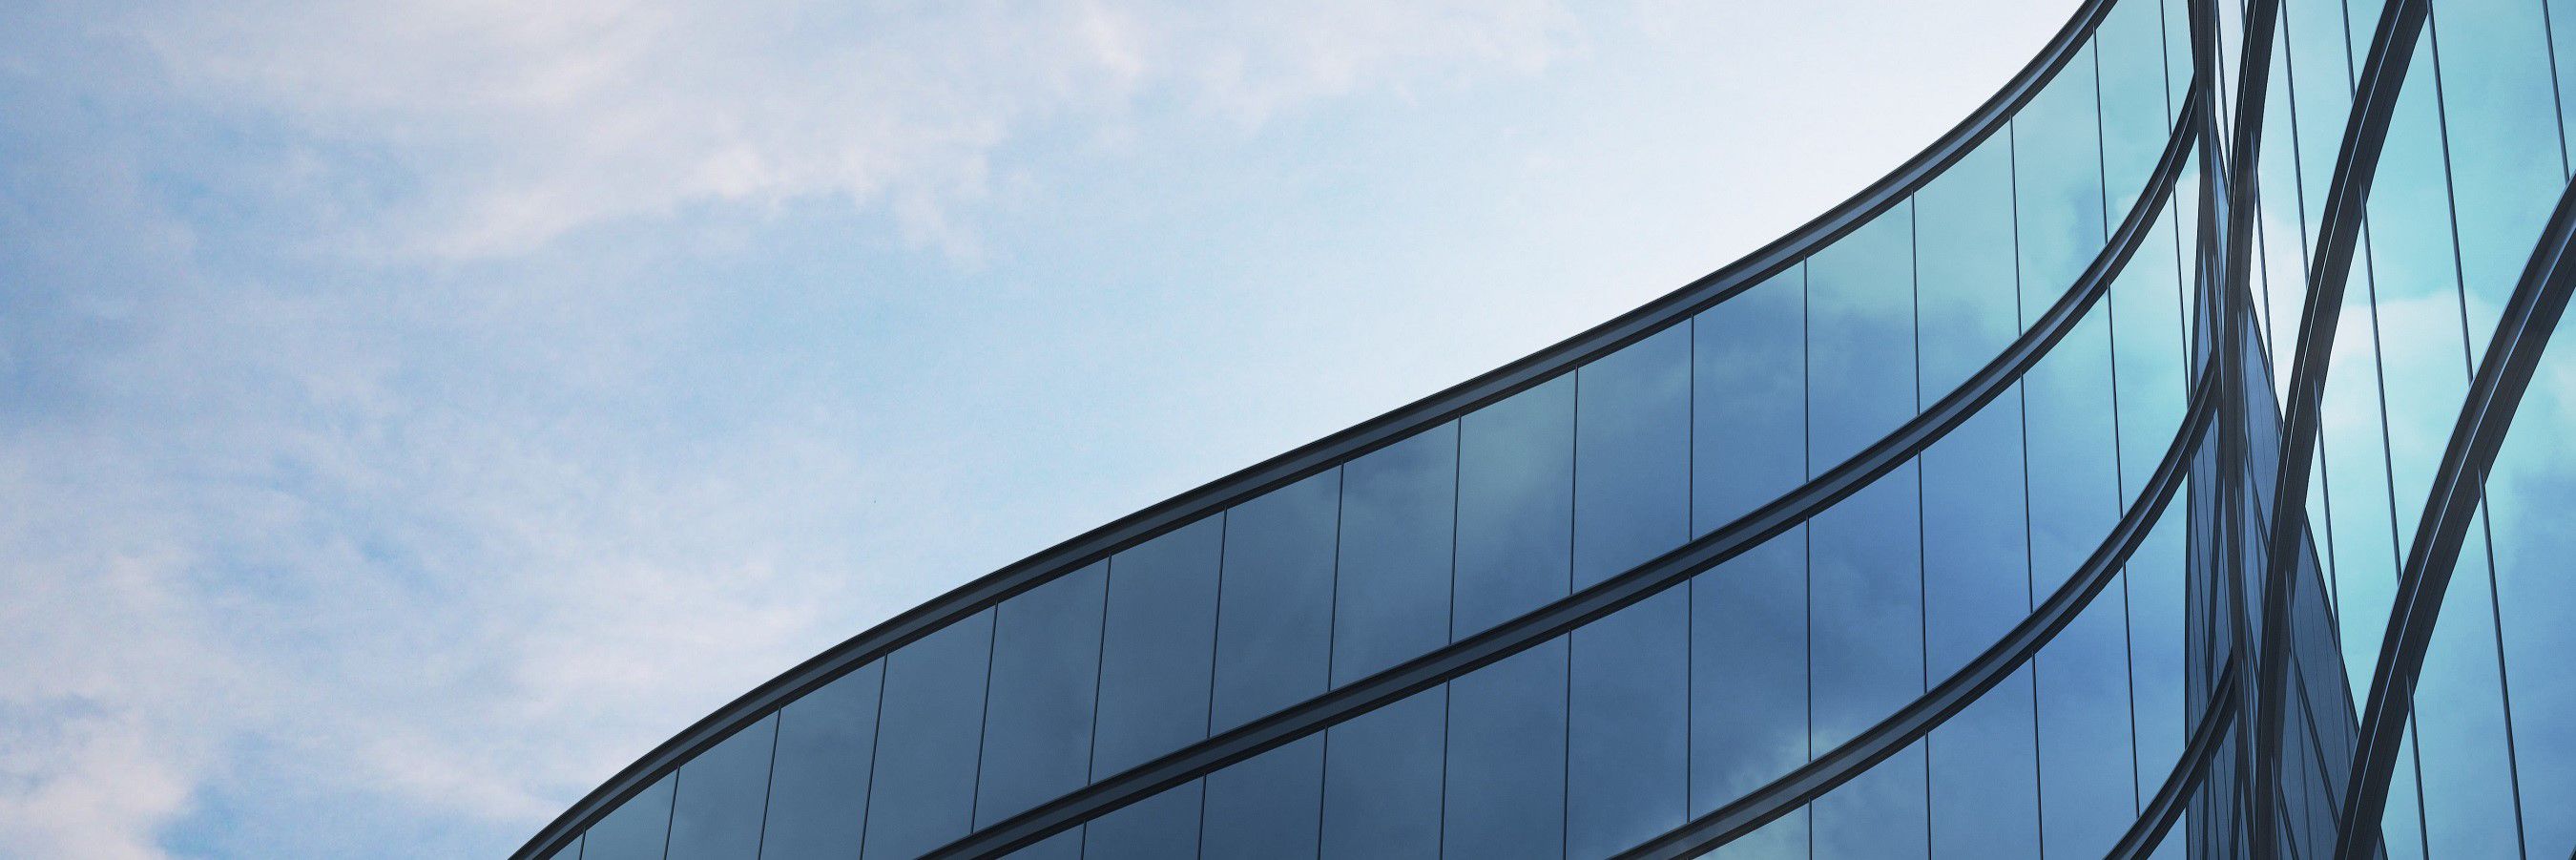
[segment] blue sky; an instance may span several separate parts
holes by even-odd
[[[1532,351],[1717,267],[1853,192],[1937,135],[1999,84],[2057,27],[2071,3],[1326,2],[1317,4],[1094,2],[782,4],[751,12],[699,0],[143,3],[0,4],[0,510],[0,856],[491,856],[506,852],[569,801],[676,729],[787,666],[905,607],[1079,531]]]

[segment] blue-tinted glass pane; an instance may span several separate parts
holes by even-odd
[[[1926,451],[1922,458],[1925,628],[1931,677],[1938,679],[1958,670],[2028,615],[2033,601],[2029,562],[2019,398],[2008,395],[1993,402]]]
[[[1922,459],[1925,627],[1930,677],[1937,681],[1964,666],[2027,616],[2032,604],[2022,454],[2020,397],[2008,395],[1993,402],[1926,451]],[[2024,669],[1938,728],[1927,742],[1932,854],[1943,857],[2017,857],[2038,855],[2038,773],[2029,671]]]
[[[1925,687],[1922,615],[1922,576],[1916,466],[1905,466],[1819,515],[1811,524],[1811,635],[1815,749],[1821,751],[1843,743],[1919,696]],[[1815,831],[1820,857],[1837,844],[1865,854],[1874,847],[1920,851],[1927,817],[1920,789],[1927,779],[1920,752],[1881,764],[1871,786],[1907,784],[1910,793],[1882,787],[1846,788],[1843,800],[1817,806]],[[1854,829],[1867,829],[1890,840],[1883,844],[1864,840]]]
[[[1194,781],[1165,791],[1105,815],[1087,825],[1084,857],[1135,858],[1139,860],[1188,860],[1197,856],[1200,831],[1201,784]]]
[[[2530,387],[2492,470],[2486,487],[2493,511],[2497,612],[2500,616],[2527,843],[2536,856],[2576,846],[2576,816],[2563,813],[2576,807],[2576,676],[2565,671],[2566,655],[2576,654],[2576,627],[2565,620],[2576,608],[2576,578],[2566,575],[2569,558],[2576,558],[2576,531],[2565,527],[2567,512],[2576,509],[2576,461],[2565,441],[2576,434],[2576,387],[2554,381],[2576,379],[2576,347],[2560,339],[2546,353],[2534,379],[2554,382]]]
[[[1920,743],[1901,751],[1813,802],[1814,857],[1872,860],[1926,856],[1932,838],[1927,825],[1924,752]]]
[[[1810,600],[1815,749],[1826,750],[1845,741],[1920,695],[1924,688],[1919,526],[1914,466],[1908,464],[1818,515],[1811,523]]]
[[[1326,740],[1322,828],[1323,858],[1429,858],[1438,856],[1442,794],[1442,737],[1447,707],[1446,687],[1437,687],[1353,718],[1328,730]]]
[[[1061,832],[1038,843],[1012,852],[1006,856],[1011,860],[1080,860],[1084,855],[1084,828],[1077,827],[1070,830]]]
[[[1669,328],[1585,366],[1579,371],[1576,480],[1575,583],[1578,588],[1598,582],[1681,545],[1689,537],[1692,332],[1688,323]]]
[[[2547,30],[2553,53],[2553,67],[2559,80],[2556,93],[2559,100],[2557,112],[2561,127],[2562,160],[2576,160],[2576,86],[2569,86],[2570,70],[2576,70],[2576,0],[2546,0],[2543,5],[2547,19]]]
[[[1800,527],[1773,539],[1694,579],[1689,588],[1693,603],[1691,643],[1691,814],[1705,814],[1808,761],[1806,530]]]
[[[1202,835],[1204,856],[1248,860],[1313,860],[1318,852],[1324,737],[1310,736],[1218,771],[1206,777],[1206,809]]]
[[[776,724],[774,716],[746,728],[683,765],[677,779],[668,852],[669,860],[753,860],[759,853],[763,815],[766,803]]]
[[[2035,741],[2031,673],[2027,666],[1998,684],[1974,703],[1936,728],[1925,744],[1930,772],[1929,822],[1933,856],[1945,858],[2033,857],[2040,856],[2038,772]]]
[[[579,860],[583,846],[583,838],[577,836],[572,842],[547,855],[547,860]]]
[[[1588,364],[1579,375],[1574,514],[1574,583],[1579,587],[1606,579],[1683,544],[1690,536],[1690,327],[1685,321]]]
[[[592,826],[584,837],[584,857],[600,860],[660,860],[665,856],[674,782],[667,776],[632,797]]]
[[[1223,526],[1220,518],[1207,518],[1117,554],[1109,563],[1107,618],[1102,640],[1097,732],[1093,747],[1091,772],[1094,778],[1109,776],[1204,737],[1208,724],[1209,688],[1214,648],[1219,560]]]
[[[999,605],[994,635],[991,690],[987,701],[975,821],[983,827],[1085,784],[1091,749],[1091,730],[1098,671],[1106,564],[1095,564],[1040,585]]]
[[[989,609],[932,633],[886,657],[885,679],[866,837],[866,854],[878,857],[903,857],[924,853],[966,833],[971,823],[993,615]]]
[[[1451,858],[1564,857],[1565,848],[1567,646],[1562,638],[1540,645],[1451,682],[1443,853]]]
[[[1325,691],[1331,633],[1334,560],[1341,474],[1338,469],[1307,478],[1236,506],[1225,515],[1225,542],[1213,712],[1215,730],[1222,731]]]
[[[2345,35],[2346,22],[2341,0],[2283,0],[2280,45],[2289,69],[2289,98],[2282,106],[2295,116],[2295,153],[2300,181],[2300,211],[2277,216],[2284,223],[2303,224],[2309,247],[2313,247],[2351,101],[2353,62]],[[2288,201],[2266,201],[2268,210],[2281,211]],[[2267,139],[2266,144],[2282,145]]]
[[[1805,479],[1805,423],[1804,266],[1790,269],[1700,314],[1693,322],[1693,534],[1709,532],[1793,489]]]
[[[1927,403],[1948,393],[2013,342],[2020,328],[2016,299],[2010,138],[1997,134],[1962,158],[1916,196],[1919,246],[1918,269],[1922,390]]]
[[[2096,31],[2094,57],[2098,61],[2103,145],[2103,168],[2107,181],[2108,202],[2104,214],[2106,222],[2117,224],[2140,195],[2168,137],[2169,127],[2160,12],[2152,3],[2116,3]]]
[[[2025,327],[2069,288],[2102,246],[2105,230],[2098,118],[2093,63],[2080,59],[2067,65],[2011,122],[2017,206],[2017,228]]]
[[[1458,426],[1454,423],[1430,429],[1349,462],[1344,469],[1332,676],[1336,684],[1363,677],[1447,643],[1454,535]]]
[[[2123,583],[2113,582],[2035,657],[2043,833],[2049,855],[2088,856],[2105,852],[2135,818],[2139,800],[2136,788],[2139,778],[2131,746],[2131,718],[2124,632]]]
[[[2446,854],[2457,856],[2512,856],[2520,851],[2511,758],[2505,743],[2506,726],[2495,624],[2497,609],[2491,599],[2482,520],[2470,528],[2432,636],[2415,693],[2417,703],[2414,716],[2421,755],[2419,777],[2424,792],[2426,837]]]
[[[883,663],[871,663],[807,694],[780,711],[777,742],[762,852],[769,857],[853,856],[859,852],[867,808]]]
[[[1567,594],[1573,527],[1575,379],[1570,373],[1465,416],[1461,427],[1457,534],[1458,554],[1454,638],[1467,636]]]
[[[1787,814],[1734,841],[1718,847],[1710,856],[1722,860],[1780,860],[1784,858],[1803,858],[1811,856],[1809,838],[1812,816],[1810,809],[1801,809]]]
[[[2191,723],[2185,699],[2185,503],[2177,497],[2133,556],[2127,566],[2133,693],[2138,722],[2138,757],[2142,765],[2141,797],[2152,793],[2180,755]],[[2330,665],[2337,660],[2331,640],[2315,658]]]
[[[1569,712],[1567,842],[1570,856],[1604,856],[1683,823],[1687,798],[1690,600],[1685,590],[1669,590],[1577,630],[1571,635],[1571,699]]]
[[[2262,123],[2268,157],[2259,159],[2257,181],[2261,213],[2256,225],[2254,286],[2267,349],[2263,352],[2278,363],[2287,363],[2294,349],[2304,302],[2308,246],[2299,219],[2300,188],[2292,111],[2286,103],[2287,55],[2275,49],[2267,80],[2270,103],[2283,109],[2265,111]],[[2275,396],[2286,395],[2287,374],[2280,374]]]
[[[2472,356],[2480,356],[2564,183],[2566,164],[2562,159],[2546,23],[2538,0],[2446,0],[2435,3],[2428,29],[2439,68],[2452,192],[2457,208],[2457,233]]]
[[[2142,486],[2164,454],[2187,409],[2189,384],[2181,300],[2184,284],[2178,274],[2173,218],[2161,217],[2116,280],[2106,301],[2117,377],[2117,413],[2123,486],[2132,490]]]
[[[1826,248],[1808,262],[1810,456],[1806,459],[1812,472],[1822,472],[1884,437],[1915,414],[1916,398],[1911,202],[1897,207]]]

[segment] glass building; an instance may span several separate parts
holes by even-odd
[[[1101,527],[897,616],[755,689],[621,771],[527,842],[521,858],[1295,857],[2563,857],[2576,842],[2576,591],[2575,450],[2576,347],[2546,348],[2576,278],[2570,175],[2576,0],[2089,0],[2035,59],[1969,118],[1856,197],[1734,264],[1549,349]]]

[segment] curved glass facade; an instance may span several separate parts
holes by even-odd
[[[2567,532],[2551,516],[2576,496],[2576,360],[2545,348],[2575,274],[2558,271],[2576,215],[2553,215],[2571,170],[2561,51],[2576,51],[2576,9],[2551,1],[2096,0],[1980,112],[1879,184],[1749,258],[1561,345],[1048,550],[863,633],[703,720],[588,796],[520,850],[523,858],[1083,857],[2161,856],[2563,855],[2576,838],[2576,689],[2550,658],[2571,653]]]

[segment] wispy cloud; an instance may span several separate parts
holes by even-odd
[[[527,3],[0,4],[0,390],[0,755],[0,854],[63,857],[484,855],[500,851],[659,738],[827,643],[1044,543],[1537,346],[1765,238],[1878,172],[1981,96],[2018,58],[1960,71],[1943,101],[1855,84],[1837,92],[1882,130],[1819,153],[1729,161],[1766,143],[1699,117],[1622,139],[1612,118],[1761,91],[1784,117],[1810,99],[1728,66],[1700,72],[1743,92],[1612,75],[1443,103],[1477,85],[1537,82],[1622,47],[1673,62],[1758,57],[1761,69],[1809,61],[1747,22],[1509,2],[794,4],[766,7],[656,0]],[[1924,19],[1967,28],[2032,17],[2019,3],[1982,21],[1945,9]],[[1126,153],[1132,163],[1063,165],[1095,149]],[[1612,170],[1642,160],[1720,168]]]
[[[482,0],[438,0],[414,4],[253,2],[134,13],[130,26],[186,96],[209,104],[281,116],[354,165],[386,157],[439,179],[401,192],[340,237],[375,252],[465,258],[521,253],[589,224],[705,206],[773,207],[809,196],[891,204],[914,239],[971,248],[946,215],[957,201],[987,194],[990,153],[1034,121],[1113,118],[1139,98],[1177,98],[1243,123],[1350,90],[1503,70],[1535,71],[1563,48],[1570,17],[1549,1],[1306,4],[1116,2],[1112,0],[878,5],[801,2],[759,7],[666,0],[582,0],[538,6]]]

